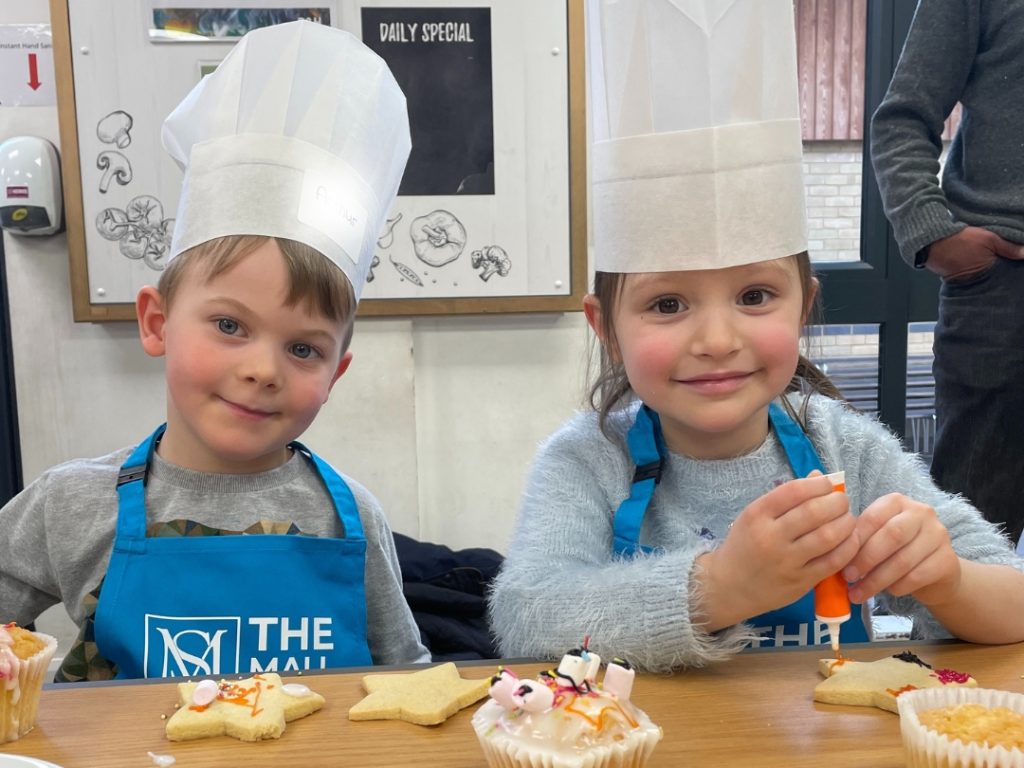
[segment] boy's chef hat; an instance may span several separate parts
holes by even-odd
[[[588,32],[593,123],[592,190],[595,267],[608,272],[651,272],[725,267],[784,257],[807,249],[793,0],[589,0]]]
[[[163,123],[162,145],[185,171],[170,257],[217,237],[232,235],[264,235],[298,240],[316,249],[340,267],[350,281],[358,300],[373,256],[376,240],[398,189],[411,146],[405,97],[384,61],[348,32],[311,22],[299,21],[254,30],[242,38],[214,72],[198,83]]]

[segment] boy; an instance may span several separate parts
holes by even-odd
[[[306,21],[257,30],[245,37],[212,75],[195,87],[164,124],[163,145],[186,171],[168,266],[157,288],[143,287],[136,301],[143,350],[166,358],[167,422],[141,444],[97,459],[68,462],[45,473],[0,512],[0,617],[25,623],[60,599],[81,628],[79,640],[64,661],[58,680],[211,675],[429,661],[404,597],[390,530],[374,497],[294,441],[307,428],[350,363],[351,326],[377,234],[398,187],[410,146],[404,97],[384,63],[348,33]]]

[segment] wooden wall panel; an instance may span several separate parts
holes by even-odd
[[[866,46],[866,0],[794,0],[797,34],[797,51],[802,130],[804,140],[864,140],[864,85]],[[958,104],[947,120],[943,138],[948,140],[953,135],[959,122],[960,108]]]

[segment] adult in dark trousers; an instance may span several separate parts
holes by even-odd
[[[967,496],[991,521],[1002,525],[1015,542],[1021,537],[1024,508],[1021,497],[1024,474],[1024,202],[1024,3],[1019,0],[919,0],[908,36],[886,96],[872,118],[870,151],[883,202],[903,258],[914,267],[930,269],[942,279],[934,345],[937,431],[931,472],[940,488]],[[959,100],[963,114],[939,180],[944,121]]]

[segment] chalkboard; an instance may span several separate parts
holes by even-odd
[[[472,0],[444,3],[428,0],[398,2],[331,0],[294,5],[270,0],[241,0],[209,9],[184,0],[111,3],[106,0],[50,0],[75,320],[134,320],[133,298],[141,286],[157,282],[167,254],[182,174],[159,145],[161,121],[199,79],[215,68],[242,34],[256,27],[304,18],[350,30],[387,61],[408,99],[413,148],[397,199],[378,238],[375,263],[359,309],[364,316],[578,310],[586,288],[585,117],[583,59],[583,0]]]

